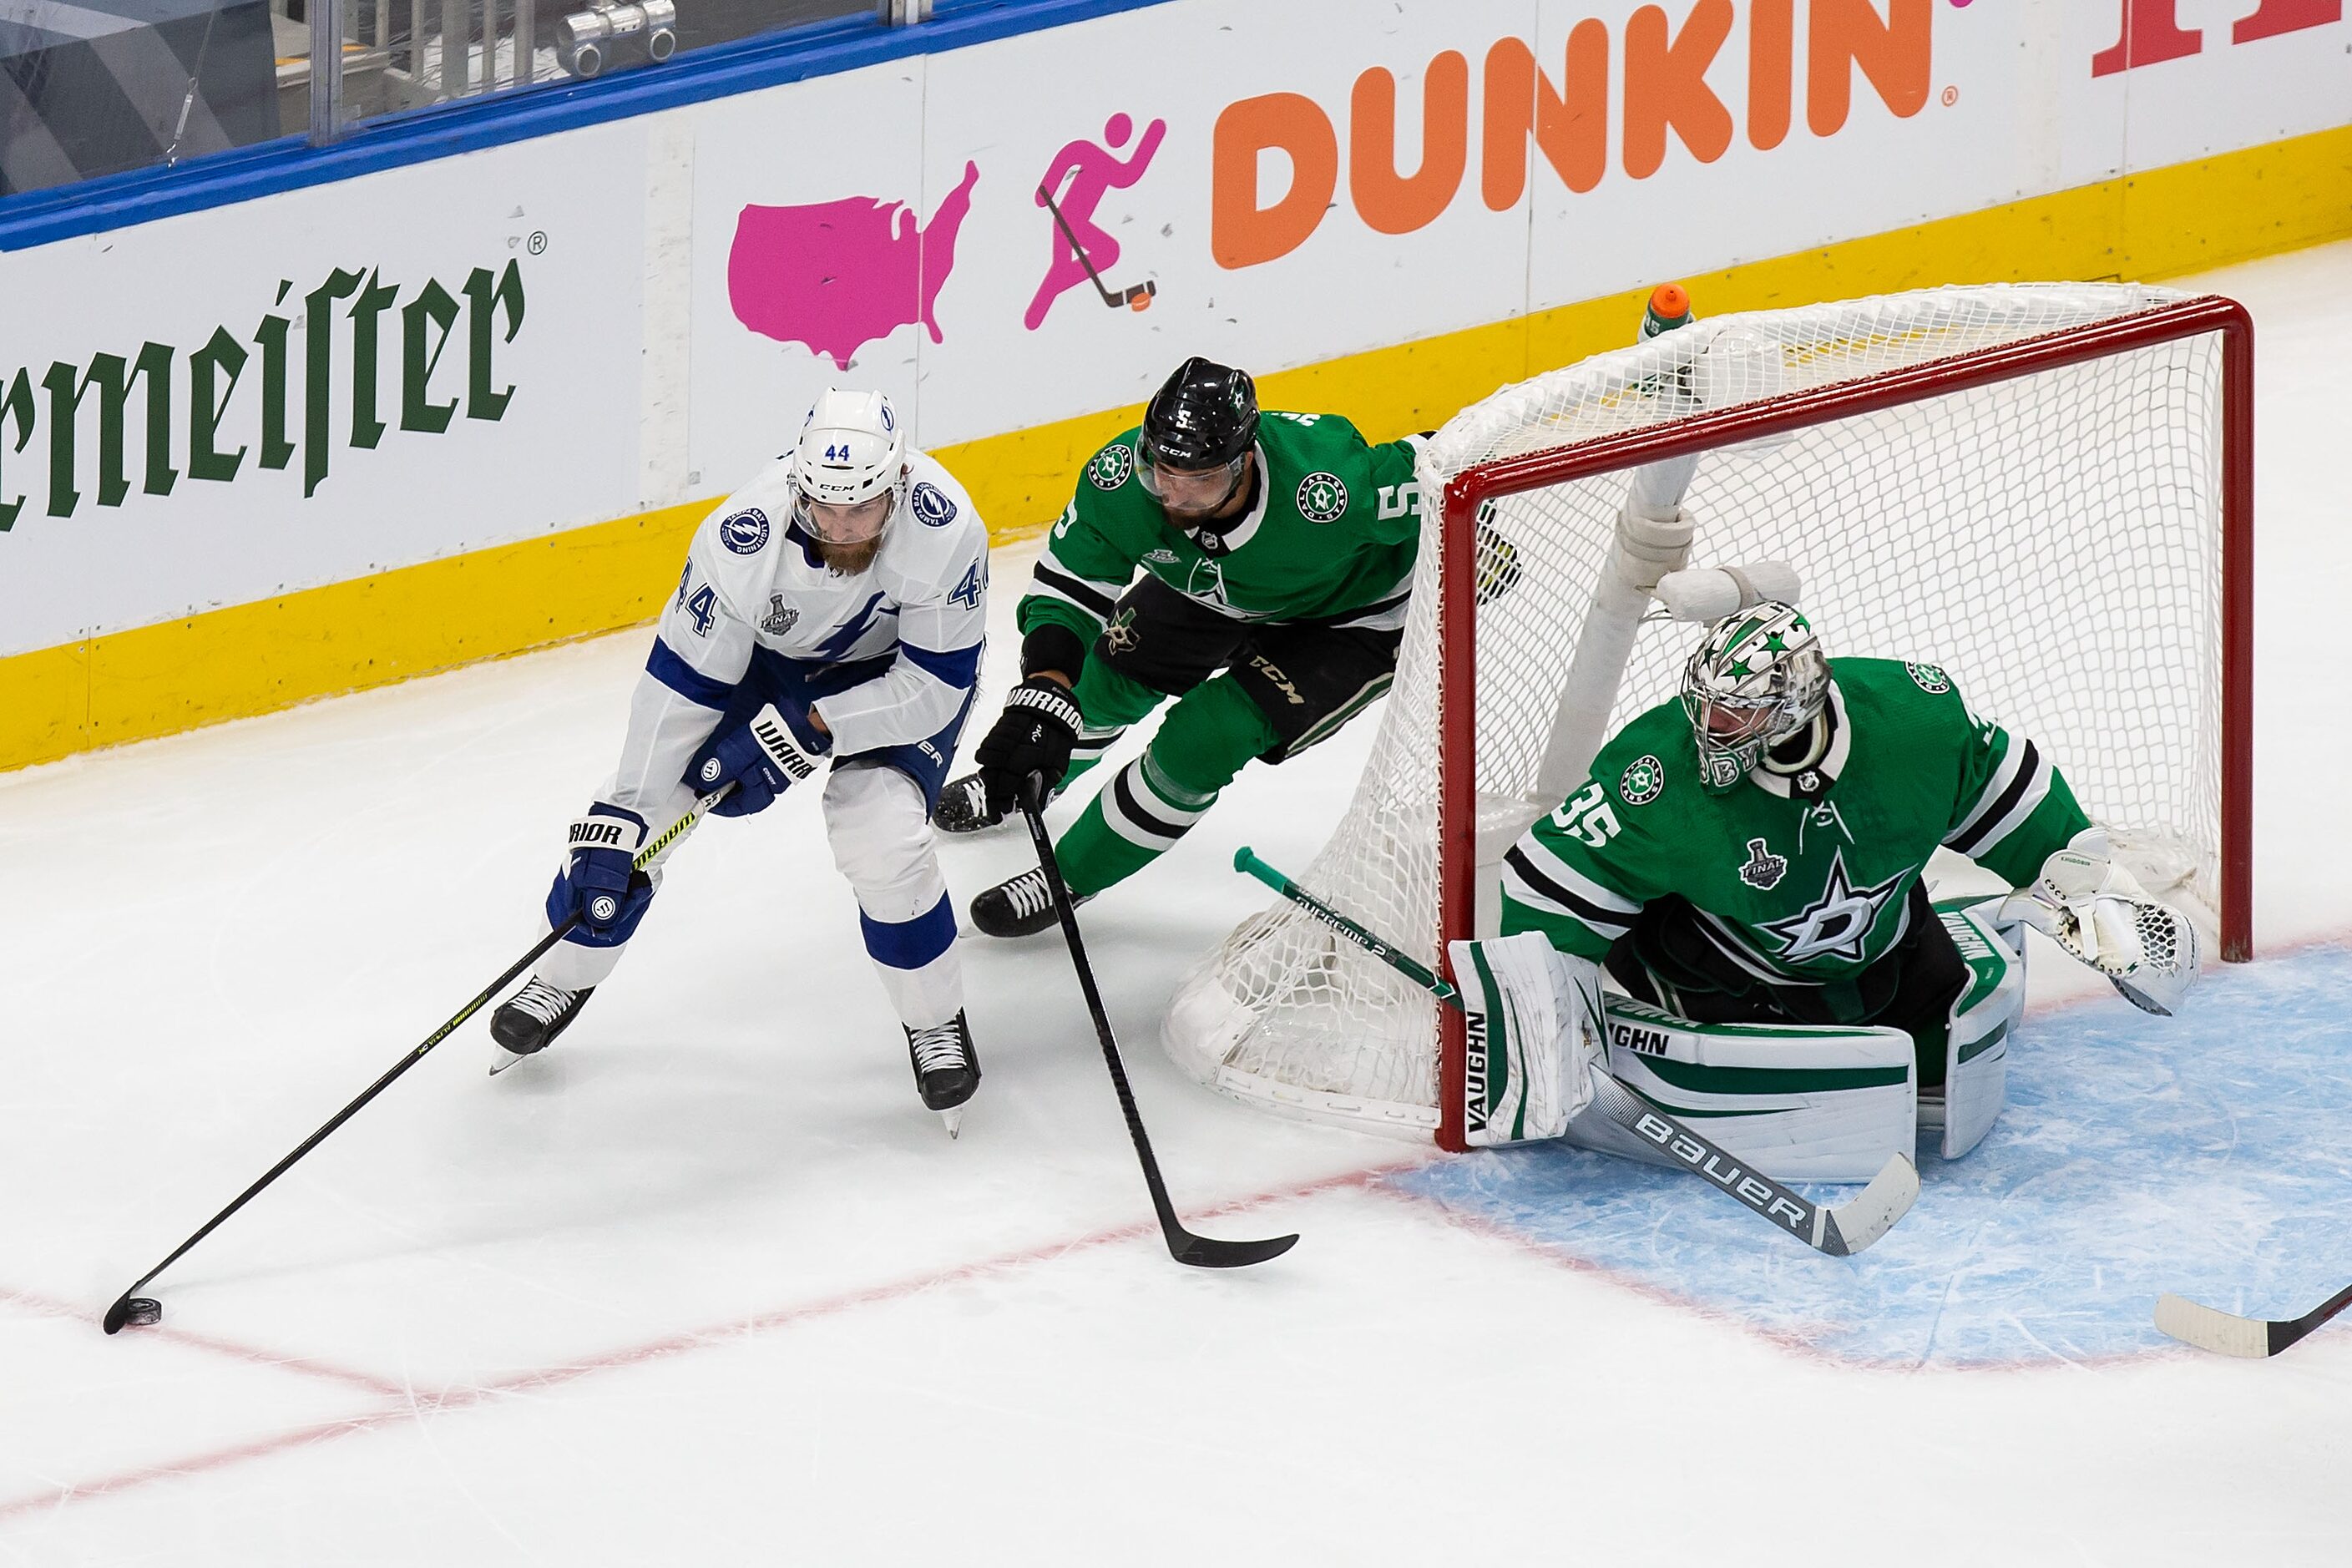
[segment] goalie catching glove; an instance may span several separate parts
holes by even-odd
[[[2112,859],[2106,833],[2095,826],[2076,834],[2063,848],[2050,855],[2033,883],[2009,895],[2000,906],[2000,921],[2021,921],[2053,939],[2072,956],[2106,976],[2125,998],[2149,1013],[2169,1016],[2197,976],[2198,945],[2190,921],[2171,908],[2150,899],[2131,872]]]
[[[1490,1146],[1559,1137],[1591,1100],[1605,1041],[1599,965],[1561,952],[1538,931],[1506,937],[1450,942],[1447,949],[1463,1002],[1468,1043],[1465,1096],[1465,1142],[1474,1146]]]

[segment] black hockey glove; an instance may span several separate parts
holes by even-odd
[[[1045,795],[1050,795],[1066,775],[1082,718],[1073,692],[1059,683],[1041,676],[1024,680],[1009,696],[1003,713],[975,752],[991,812],[1000,816],[1017,809],[1023,783],[1030,773],[1043,774]]]

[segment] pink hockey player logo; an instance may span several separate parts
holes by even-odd
[[[935,312],[937,299],[954,265],[955,243],[979,175],[976,163],[968,162],[961,182],[919,227],[915,212],[902,203],[862,196],[794,206],[747,205],[740,214],[728,267],[729,300],[739,322],[753,331],[782,342],[799,342],[846,372],[857,350],[908,323],[924,326],[935,344],[944,341]]]

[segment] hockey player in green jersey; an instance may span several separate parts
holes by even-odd
[[[933,819],[943,830],[964,833],[1002,821],[1033,773],[1055,789],[1092,766],[1126,729],[1175,699],[1149,749],[1102,788],[1055,847],[1071,893],[1087,899],[1139,870],[1174,845],[1253,757],[1279,763],[1333,733],[1391,683],[1422,523],[1414,471],[1416,438],[1373,446],[1339,416],[1260,412],[1247,374],[1194,357],[1175,371],[1149,404],[1142,425],[1103,447],[1086,468],[1018,608],[1024,679],[976,753],[978,772],[949,784]],[[975,926],[992,936],[1030,935],[1055,921],[1042,871],[1034,869],[978,894],[971,909]]]
[[[1910,1143],[1916,1125],[1944,1128],[1947,1156],[1967,1152],[1999,1111],[2006,1036],[2022,1001],[2021,922],[2042,929],[2148,1011],[2169,1012],[2195,976],[2195,936],[2185,920],[2142,891],[2041,749],[1970,710],[1951,677],[1930,664],[1825,656],[1812,627],[1794,606],[1769,601],[1716,621],[1685,668],[1680,700],[1641,713],[1600,751],[1587,784],[1507,851],[1501,874],[1501,939],[1454,944],[1454,967],[1482,1001],[1489,1047],[1506,1052],[1483,1076],[1540,1075],[1528,1095],[1573,1113],[1580,1074],[1601,1065],[1678,1114],[1695,1114],[1767,1175],[1860,1180]],[[1922,873],[1938,846],[1965,856],[2020,890],[1973,910],[1932,906]],[[1606,1028],[1567,1029],[1562,1043],[1510,1038],[1513,1017],[1605,1017]],[[1600,996],[1602,968],[1635,1002]]]

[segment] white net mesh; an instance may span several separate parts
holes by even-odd
[[[1698,524],[1690,565],[1790,562],[1831,653],[1906,658],[1947,668],[1975,710],[2037,741],[2063,770],[2088,813],[2129,840],[2150,875],[2208,904],[2215,901],[2220,834],[2220,342],[2210,333],[1833,422],[1702,458],[1683,502]],[[1373,750],[1346,816],[1300,884],[1425,964],[1436,962],[1438,930],[1439,500],[1449,479],[1475,466],[1800,389],[1850,383],[1997,344],[2089,325],[2182,298],[2139,285],[2022,285],[1950,289],[1707,321],[1510,387],[1450,420],[1426,451],[1419,475],[1428,519],[1400,667]],[[1202,1082],[1270,1109],[1423,1133],[1437,1124],[1434,1006],[1422,991],[1285,903],[1239,926],[1181,985],[1164,1031],[1171,1055]],[[1629,484],[1623,471],[1501,499],[1490,527],[1517,556],[1517,582],[1476,615],[1475,764],[1482,868],[1569,790],[1537,785],[1568,658],[1582,627]],[[1639,632],[1606,729],[1671,696],[1697,627],[1654,619]],[[1481,874],[1481,929],[1492,930],[1492,876]]]

